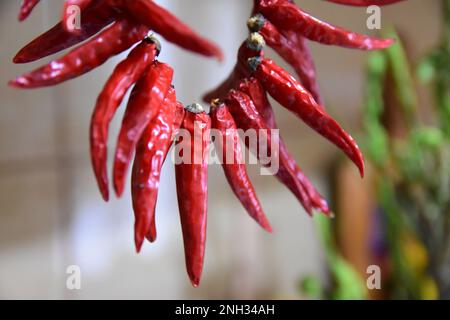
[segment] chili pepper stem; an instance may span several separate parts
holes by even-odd
[[[255,32],[254,32],[249,35],[249,36],[246,43],[248,48],[257,52],[258,52],[262,51],[266,44],[264,39],[259,33]]]
[[[262,62],[263,58],[258,56],[259,57],[252,57],[248,59],[248,64],[249,68],[252,73],[256,72],[256,71],[258,67]]]
[[[248,29],[252,32],[259,32],[263,27],[266,20],[264,16],[261,14],[257,14],[248,19],[247,24]]]
[[[149,32],[149,34],[142,40],[150,44],[154,44],[156,49],[156,56],[159,56],[161,52],[162,48],[161,43],[157,37],[151,32]]]
[[[202,105],[198,103],[194,103],[190,105],[187,105],[185,108],[185,109],[190,112],[196,114],[202,113],[205,112],[205,111]]]

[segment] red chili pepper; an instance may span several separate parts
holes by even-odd
[[[237,60],[236,64],[228,78],[221,84],[215,89],[204,95],[203,100],[208,103],[216,99],[222,99],[231,89],[235,88],[236,85],[240,80],[249,76],[249,73],[247,63],[248,59],[257,55],[261,56],[264,54],[263,49],[265,44],[264,40],[260,35],[256,33],[252,33],[241,45],[238,51]]]
[[[267,45],[273,49],[289,64],[293,67],[304,87],[311,93],[318,103],[320,105],[322,105],[323,101],[320,95],[318,85],[316,78],[316,73],[314,63],[305,38],[297,35],[295,32],[286,32],[283,34],[261,14],[257,14],[248,20],[248,26],[250,31],[260,33],[263,37]]]
[[[180,163],[175,165],[178,202],[184,242],[186,265],[187,271],[192,283],[196,288],[199,284],[203,268],[206,238],[207,214],[207,198],[208,164],[211,121],[200,105],[194,104],[186,109],[187,111],[181,128],[187,130],[191,138],[190,140],[183,140],[176,144],[178,154],[182,157],[188,157],[183,153],[188,148],[190,152],[189,161]]]
[[[100,1],[78,0],[71,0],[69,1],[81,3],[87,9],[82,11],[82,29],[75,32],[69,32],[65,30],[66,26],[67,18],[66,16],[62,22],[40,37],[28,45],[18,53],[14,60],[17,64],[36,60],[64,49],[82,41],[92,36],[112,22],[118,19],[124,19],[134,23],[140,22],[161,35],[168,40],[188,50],[207,56],[215,56],[221,61],[223,57],[222,51],[214,44],[196,34],[190,27],[183,23],[176,17],[169,12],[152,1],[144,0],[104,0]],[[39,44],[43,44],[43,48],[39,48]]]
[[[172,135],[174,141],[178,135],[185,116],[185,109],[183,105],[179,102],[177,102],[176,105],[175,117],[173,123],[173,131]],[[149,231],[146,236],[147,240],[151,242],[155,242],[156,240],[157,234],[156,227],[155,218],[154,218]]]
[[[126,174],[131,161],[136,146],[143,132],[150,121],[154,118],[162,104],[171,86],[173,75],[173,69],[166,64],[156,61],[151,66],[146,74],[137,82],[131,94],[123,120],[118,139],[115,156],[113,177],[116,194],[120,197],[124,189]]]
[[[116,111],[130,87],[139,80],[148,69],[160,51],[160,43],[154,38],[147,38],[133,49],[125,60],[118,65],[104,87],[97,100],[91,121],[90,134],[92,164],[99,187],[103,197],[106,201],[109,199],[107,166],[107,148],[109,125]]]
[[[340,4],[355,6],[369,6],[373,5],[382,6],[397,3],[402,1],[404,0],[326,0],[326,1],[335,3]]]
[[[238,90],[248,95],[252,100],[257,111],[263,118],[270,129],[278,129],[273,109],[263,88],[259,81],[252,77],[251,78],[241,81],[238,87]],[[279,148],[280,146],[280,159],[282,158],[287,159],[281,163],[289,164],[290,170],[294,171],[299,183],[307,193],[313,208],[318,210],[325,214],[330,215],[330,210],[326,200],[323,197],[315,188],[297,164],[295,160],[289,152],[282,138],[280,136]],[[301,197],[301,193],[296,192],[298,195],[299,200],[303,200]]]
[[[21,6],[19,15],[18,19],[21,21],[25,20],[31,13],[34,8],[40,1],[41,0],[23,0],[23,2]]]
[[[159,34],[169,41],[174,43],[185,49],[207,56],[213,56],[219,59],[220,61],[223,60],[223,53],[216,45],[198,35],[188,26],[182,22],[176,17],[169,12],[152,1],[144,0],[125,1],[124,11],[125,10],[143,24],[145,24],[155,32]]]
[[[287,31],[283,34],[292,41],[297,40],[297,54],[296,56],[299,63],[300,72],[304,75],[302,79],[302,83],[313,96],[318,104],[322,107],[324,106],[324,100],[320,92],[320,88],[318,83],[317,76],[316,68],[312,53],[309,47],[308,40],[304,37],[294,32]]]
[[[276,150],[272,150],[272,138],[270,134],[270,129],[263,118],[258,112],[253,102],[248,95],[239,91],[231,90],[225,99],[225,103],[226,103],[237,124],[238,128],[245,130],[255,130],[259,133],[258,138],[258,142],[261,139],[266,139],[267,151],[272,157],[277,156],[279,157],[279,169],[275,174],[278,180],[291,190],[291,191],[298,199],[308,213],[312,213],[312,205],[306,191],[298,181],[295,173],[291,168],[284,157],[280,157]],[[260,160],[261,155],[259,150],[254,150],[247,139],[244,141],[251,152]],[[272,163],[262,163],[264,166],[269,167]]]
[[[285,70],[277,65],[273,60],[258,57],[249,59],[249,63],[250,69],[254,71],[254,75],[261,83],[266,91],[283,106],[295,114],[313,129],[333,143],[348,155],[347,156],[358,166],[362,177],[364,174],[364,160],[361,152],[352,137],[345,132],[336,121],[331,118],[317,103],[308,91],[303,88],[300,83]]]
[[[173,140],[172,136],[177,104],[175,90],[170,88],[164,101],[157,111],[157,115],[149,123],[143,133],[138,143],[136,150],[136,155],[132,171],[132,191],[133,207],[135,215],[135,241],[137,252],[140,252],[145,236],[150,232],[152,224],[154,225],[154,220],[161,170]]]
[[[32,72],[26,74],[9,83],[12,86],[20,88],[35,88],[55,85],[74,78],[86,73],[99,66],[113,56],[118,54],[127,49],[140,40],[144,38],[148,31],[146,27],[138,27],[125,20],[114,22],[114,25],[102,32],[87,43],[75,49],[60,59],[53,61],[46,65]]]
[[[257,4],[257,10],[269,19],[275,25],[280,29],[284,31],[294,31],[311,40],[319,42],[328,45],[335,45],[349,48],[367,50],[383,49],[393,44],[394,40],[390,39],[380,39],[367,36],[348,31],[319,20],[299,8],[294,4],[285,0],[260,0]]]
[[[16,55],[13,60],[14,63],[26,63],[34,61],[56,53],[80,43],[94,35],[113,22],[117,17],[117,13],[114,11],[102,1],[97,1],[82,11],[81,30],[76,33],[67,32],[64,28],[62,21],[49,30],[22,48]]]
[[[220,136],[216,137],[215,143],[222,154],[222,166],[224,173],[231,188],[236,196],[240,201],[250,216],[266,230],[271,233],[272,229],[259,201],[253,186],[248,176],[245,164],[242,161],[242,155],[240,141],[235,121],[230,113],[226,104],[217,101],[212,104],[210,114],[213,128],[219,131]],[[233,158],[229,159],[230,155]]]
[[[66,0],[64,4],[63,14],[63,18],[62,19],[63,25],[66,31],[71,32],[77,32],[80,30],[73,29],[73,30],[69,27],[68,22],[69,24],[72,12],[69,10],[72,6],[76,6],[81,10],[87,7],[92,1],[93,0]]]

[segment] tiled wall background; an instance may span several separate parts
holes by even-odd
[[[157,211],[159,238],[156,244],[145,246],[141,256],[134,253],[132,233],[133,221],[129,193],[122,199],[103,203],[97,190],[88,159],[88,131],[90,115],[97,95],[114,66],[123,57],[118,57],[86,76],[54,88],[30,91],[19,91],[6,87],[7,80],[40,63],[24,66],[11,64],[11,58],[20,47],[53,24],[59,16],[61,0],[44,0],[28,22],[20,24],[15,20],[20,1],[7,0],[0,3],[0,102],[0,298],[167,298],[247,298],[300,297],[297,288],[298,280],[307,273],[324,277],[322,253],[311,221],[299,206],[294,197],[272,178],[259,176],[257,168],[250,168],[255,185],[275,229],[274,234],[268,235],[249,219],[229,190],[219,167],[211,167],[210,183],[208,240],[205,270],[202,286],[198,289],[191,288],[184,270],[184,260],[174,185],[174,175],[170,162],[165,166]],[[179,97],[184,103],[197,102],[203,92],[221,81],[233,66],[236,50],[246,33],[245,21],[249,14],[251,1],[233,0],[201,0],[173,1],[158,1],[202,33],[218,42],[225,51],[227,60],[222,65],[182,51],[170,44],[164,43],[161,59],[170,63],[176,70],[175,83]],[[313,44],[322,87],[330,111],[352,134],[357,132],[363,86],[364,53]],[[337,154],[334,149],[287,113],[278,109],[279,121],[288,144],[305,170],[322,192],[327,193],[326,171]],[[383,24],[394,21],[408,37],[414,58],[424,54],[438,37],[439,0],[410,0],[404,4],[383,9]],[[315,0],[297,1],[315,15],[331,22],[365,33],[365,9],[345,8]],[[82,272],[82,291],[68,291],[65,286],[67,265],[80,265]],[[121,117],[119,113],[114,120],[111,143],[116,136]]]

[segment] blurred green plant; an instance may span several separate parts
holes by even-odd
[[[317,278],[310,276],[303,278],[300,285],[302,292],[310,298],[317,299],[348,300],[362,300],[367,298],[367,291],[365,282],[351,265],[340,254],[335,242],[332,221],[327,217],[317,213],[314,218],[325,252],[326,263],[329,268],[330,279],[332,280],[331,286],[323,286]]]
[[[450,99],[450,0],[443,0],[444,34],[442,42],[418,67],[417,76],[421,83],[430,85],[435,95],[433,108],[420,108],[413,74],[400,38],[393,29],[386,31],[384,36],[397,38],[397,44],[382,52],[373,53],[369,58],[367,78],[367,95],[364,113],[365,143],[366,154],[369,161],[376,169],[375,179],[378,200],[385,216],[388,242],[388,253],[393,267],[390,279],[390,293],[393,298],[408,299],[425,299],[450,298],[450,263],[449,259],[450,229]],[[401,135],[391,134],[385,122],[385,117],[389,107],[396,107],[396,113],[400,115],[395,124],[401,121],[405,128]],[[395,105],[391,106],[386,104],[386,93],[389,89],[393,94]],[[427,125],[420,117],[419,111],[425,111],[430,114]]]
[[[363,145],[367,161],[373,169],[376,197],[382,213],[386,238],[387,254],[390,263],[387,295],[391,299],[450,299],[450,0],[442,0],[443,34],[440,43],[418,66],[414,72],[401,39],[393,28],[384,31],[383,36],[397,39],[396,44],[388,49],[371,53],[367,66],[366,97],[363,113],[364,141]],[[330,220],[317,216],[316,222],[324,247],[331,283],[325,286],[312,276],[301,280],[301,289],[308,297],[320,299],[367,299],[365,283],[340,253],[334,241],[335,234]],[[419,104],[416,82],[427,85],[434,96],[431,106]],[[427,114],[426,121],[421,118],[423,114]],[[387,123],[390,116],[393,123]]]

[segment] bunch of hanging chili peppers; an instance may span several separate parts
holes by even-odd
[[[14,63],[25,63],[37,60],[77,45],[72,51],[38,69],[11,81],[9,85],[20,88],[35,88],[55,85],[84,74],[98,67],[112,57],[134,46],[127,58],[116,67],[99,96],[92,117],[90,133],[92,163],[102,197],[108,201],[107,146],[109,124],[128,90],[133,86],[118,138],[113,169],[113,186],[118,197],[123,193],[126,175],[135,154],[131,180],[133,205],[135,216],[135,247],[140,251],[145,238],[152,242],[156,240],[155,210],[161,169],[171,147],[181,129],[186,130],[194,139],[181,139],[174,144],[181,156],[187,149],[189,161],[175,164],[178,200],[184,241],[187,271],[194,286],[199,284],[203,267],[206,236],[208,159],[211,127],[228,139],[216,139],[217,148],[225,153],[232,149],[232,161],[223,163],[224,173],[233,191],[249,214],[266,230],[272,231],[241,160],[242,154],[237,129],[256,129],[268,132],[278,128],[268,94],[344,152],[364,175],[364,159],[356,143],[325,111],[316,78],[314,63],[307,45],[307,40],[350,48],[371,50],[387,48],[393,41],[372,38],[332,26],[309,15],[289,0],[254,0],[253,16],[248,21],[250,36],[240,47],[236,65],[230,76],[221,86],[203,97],[212,106],[208,115],[199,103],[184,107],[177,99],[175,89],[172,85],[173,69],[157,59],[161,49],[160,42],[148,32],[154,32],[185,49],[207,56],[222,59],[222,52],[217,46],[200,36],[166,10],[150,0],[65,0],[62,20],[52,28],[25,46],[14,58]],[[330,210],[327,203],[304,174],[280,138],[278,142],[280,166],[276,176],[298,199],[309,214],[316,210],[329,215]],[[263,49],[266,44],[271,47],[295,69],[298,80],[271,60],[266,58]],[[402,0],[328,0],[326,1],[355,6],[386,5]],[[74,4],[80,8],[82,17],[80,30],[69,28],[70,9]],[[40,0],[23,0],[19,20],[25,20]],[[271,146],[272,135],[268,134],[258,137]],[[246,142],[246,147],[259,158],[259,151]],[[200,140],[200,146],[194,144]]]

